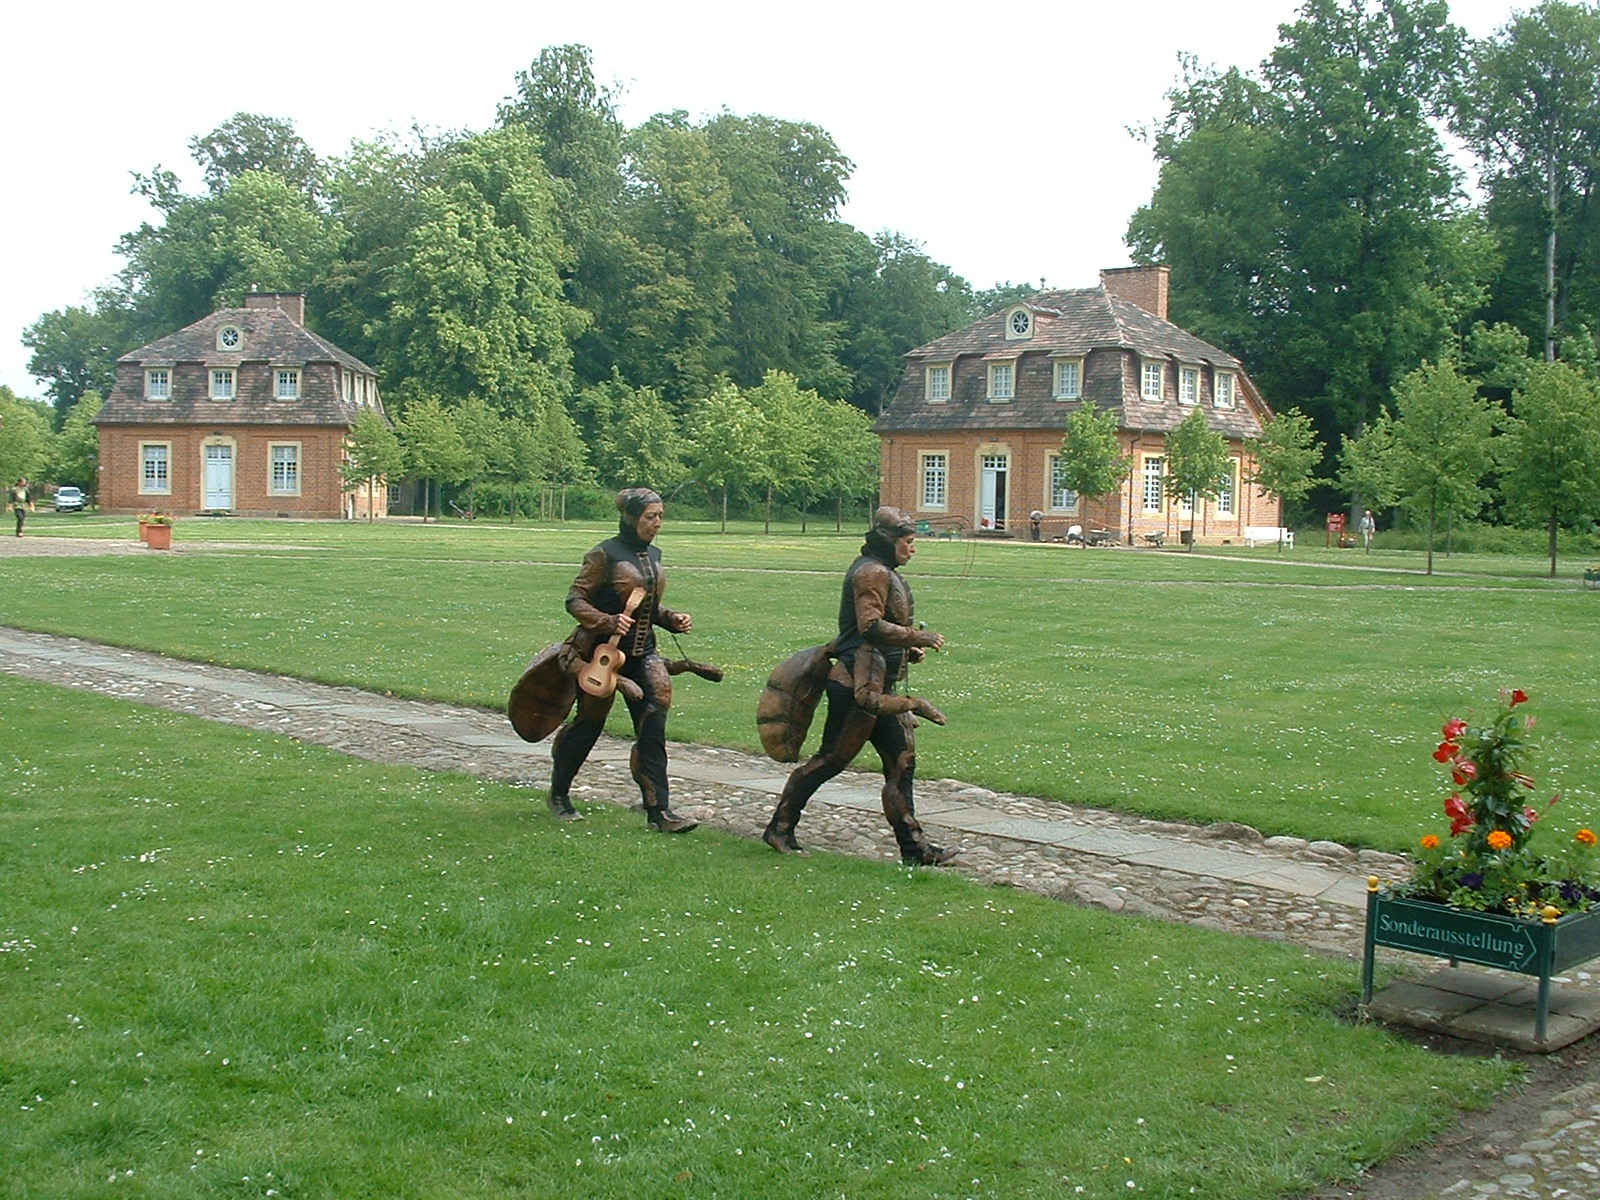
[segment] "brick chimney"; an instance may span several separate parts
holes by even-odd
[[[252,291],[244,296],[246,309],[277,309],[283,311],[295,324],[303,326],[305,294],[296,292],[260,292]]]
[[[1170,268],[1164,265],[1103,269],[1100,273],[1101,285],[1109,294],[1132,303],[1162,320],[1167,319],[1169,278]]]

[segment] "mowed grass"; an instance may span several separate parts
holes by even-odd
[[[7,884],[0,924],[0,1195],[16,1197],[918,1197],[1285,1197],[1354,1171],[1446,1127],[1457,1107],[1487,1103],[1513,1074],[1500,1060],[1436,1057],[1376,1028],[1340,1021],[1358,987],[1356,968],[1269,944],[1067,906],[946,875],[822,855],[782,860],[757,843],[702,830],[684,839],[648,835],[633,814],[597,805],[576,829],[543,816],[539,794],[459,776],[373,766],[288,740],[0,676],[7,737],[0,749],[0,872]]]
[[[951,724],[919,738],[919,774],[1170,819],[1245,822],[1265,831],[1399,851],[1439,824],[1441,774],[1430,756],[1444,719],[1489,712],[1502,685],[1527,689],[1539,721],[1538,803],[1560,788],[1558,817],[1571,824],[1595,823],[1600,748],[1600,596],[1579,586],[1582,563],[1550,582],[1543,559],[1476,556],[1439,557],[1434,577],[1423,576],[1421,554],[1226,548],[1224,553],[1069,550],[1051,545],[923,540],[906,576],[916,591],[919,617],[949,638],[948,648],[914,670],[910,686],[946,710]],[[571,630],[562,605],[582,552],[613,529],[604,523],[558,527],[455,522],[427,525],[188,520],[178,524],[179,554],[7,560],[6,620],[17,625],[399,694],[498,708],[531,654]],[[695,616],[681,649],[727,669],[722,686],[680,677],[670,729],[673,738],[754,749],[754,702],[770,669],[794,650],[826,640],[835,629],[840,575],[860,544],[859,530],[720,534],[713,525],[670,520],[660,540],[670,575],[669,603]],[[131,522],[57,521],[46,534],[132,533]],[[181,549],[208,540],[231,548],[202,554]]]

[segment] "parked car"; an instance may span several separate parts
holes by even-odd
[[[54,507],[57,512],[82,511],[85,506],[85,498],[81,490],[77,487],[68,485],[59,487],[55,493],[54,502]]]

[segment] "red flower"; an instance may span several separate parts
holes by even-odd
[[[1459,746],[1450,741],[1445,741],[1440,743],[1433,756],[1437,762],[1444,763],[1450,761],[1459,751]]]
[[[1445,802],[1444,809],[1446,815],[1452,818],[1450,832],[1452,837],[1456,836],[1475,825],[1475,819],[1470,811],[1459,795],[1453,795]]]
[[[1458,786],[1465,786],[1475,780],[1477,776],[1477,769],[1474,763],[1464,760],[1453,763],[1452,774],[1452,780]]]
[[[1448,742],[1455,742],[1467,728],[1467,723],[1459,718],[1453,718],[1444,725],[1442,732],[1444,739]]]
[[[1511,692],[1508,707],[1514,707],[1528,701],[1528,697],[1525,691],[1521,689],[1516,689]]]

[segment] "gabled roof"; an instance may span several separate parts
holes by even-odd
[[[1016,304],[907,353],[908,358],[935,363],[970,354],[995,355],[1005,350],[1042,351],[1068,356],[1085,354],[1091,349],[1112,347],[1129,349],[1151,357],[1169,357],[1192,363],[1205,363],[1236,370],[1241,367],[1237,359],[1177,326],[1107,292],[1103,286],[1039,293],[1021,302],[1035,317],[1032,337],[1007,341],[1004,321]]]

